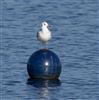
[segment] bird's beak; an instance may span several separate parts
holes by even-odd
[[[51,26],[46,27],[49,29],[51,29]]]

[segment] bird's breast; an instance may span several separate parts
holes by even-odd
[[[46,42],[50,40],[51,38],[51,33],[49,32],[40,32],[39,35],[40,40]]]

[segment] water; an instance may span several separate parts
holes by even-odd
[[[98,3],[99,5],[99,0],[2,0],[0,10],[2,11],[2,15],[0,15],[1,25],[1,49],[0,53],[2,56],[0,60],[2,66],[0,70],[1,76],[0,82],[1,84],[1,90],[0,94],[1,96],[1,100],[99,100],[99,43],[99,8]],[[42,21],[46,20],[49,22],[53,37],[48,45],[49,49],[55,52],[59,56],[62,63],[62,72],[59,81],[50,83],[48,81],[40,83],[39,82],[35,82],[32,84],[28,82],[28,76],[26,68],[27,61],[31,54],[38,49],[42,48],[40,43],[36,39],[36,33],[38,30]]]

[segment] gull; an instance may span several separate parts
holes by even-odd
[[[37,31],[37,38],[38,40],[46,45],[51,38],[51,33],[49,29],[48,28],[48,24],[45,20],[43,23],[42,21],[41,29],[38,33]]]

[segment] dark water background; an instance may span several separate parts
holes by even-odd
[[[1,40],[1,48],[0,55],[3,55],[0,59],[0,65],[2,66],[0,69],[0,79],[1,89],[0,94],[1,100],[99,100],[99,0],[1,0],[0,7],[1,14],[0,15],[1,25],[0,23],[1,30],[0,28],[1,36],[0,34]],[[60,84],[58,85],[56,81],[55,86],[49,86],[47,81],[44,86],[36,85],[39,83],[32,85],[28,85],[27,82],[28,76],[26,68],[26,64],[28,59],[33,52],[41,48],[41,46],[36,39],[36,33],[38,30],[42,21],[47,20],[50,26],[52,32],[53,37],[48,46],[51,50],[55,52],[60,57],[62,64],[62,72],[60,78]]]

